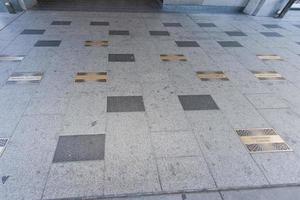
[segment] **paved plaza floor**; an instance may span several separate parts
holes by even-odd
[[[252,17],[240,14],[210,14],[103,12],[41,11],[35,10],[22,13],[13,19],[1,14],[0,49],[0,200],[101,199],[118,198],[152,200],[164,199],[171,200],[245,200],[249,199],[266,200],[299,199],[300,193],[300,123],[300,19],[290,16],[282,20],[272,18]]]

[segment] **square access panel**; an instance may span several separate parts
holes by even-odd
[[[213,23],[198,23],[199,26],[205,28],[215,27],[217,26]]]
[[[270,128],[257,128],[255,129],[242,129],[236,130],[236,132],[240,138],[241,141],[245,146],[250,153],[258,153],[271,152],[275,152],[292,151],[292,150],[285,142],[275,131],[274,129]]]
[[[61,43],[61,40],[38,40],[35,44],[34,46],[37,47],[59,47]]]
[[[91,24],[89,25],[94,26],[109,26],[109,22],[97,21],[93,21],[89,23]]]
[[[109,54],[108,57],[108,61],[111,62],[134,62],[135,60],[134,54]]]
[[[71,23],[71,21],[54,21],[50,24],[53,25],[70,25]]]
[[[235,41],[218,41],[219,44],[223,47],[243,47],[239,42]]]
[[[162,24],[166,27],[181,27],[183,26],[179,23],[164,23]]]
[[[144,112],[145,110],[145,108],[142,96],[108,96],[107,99],[107,112]]]
[[[107,72],[78,72],[75,78],[75,82],[79,83],[84,82],[106,82],[107,80]]]
[[[9,139],[7,138],[0,138],[0,157],[1,157],[7,145]]]
[[[282,27],[276,24],[263,24],[264,27],[269,28],[282,28]]]
[[[219,109],[217,105],[211,96],[212,95],[179,95],[178,97],[180,102],[182,106],[185,111],[204,110],[217,110]]]
[[[167,31],[149,31],[150,35],[153,36],[170,36],[170,33]]]
[[[230,36],[247,36],[244,32],[238,31],[226,31],[225,33]]]
[[[40,35],[44,34],[45,30],[43,29],[24,29],[21,33],[21,34],[26,35]]]
[[[262,32],[260,33],[266,37],[284,37],[282,35],[276,32]]]
[[[105,152],[105,135],[103,134],[100,134],[96,135],[78,135],[64,136],[60,136],[58,142],[53,160],[53,163],[62,162],[80,161],[99,160],[104,160]]]
[[[175,43],[176,43],[178,47],[200,47],[198,43],[195,41],[175,41]]]
[[[129,31],[125,30],[110,30],[109,33],[109,35],[129,35]]]
[[[43,77],[43,73],[41,72],[15,72],[17,73],[13,73],[8,79],[6,83],[9,84],[18,84],[35,83],[40,83]]]

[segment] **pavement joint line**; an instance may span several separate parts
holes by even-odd
[[[221,192],[238,191],[245,190],[243,191],[252,190],[274,189],[279,188],[300,187],[300,183],[289,183],[287,184],[278,184],[266,185],[268,184],[252,186],[228,187],[209,188],[199,189],[183,190],[169,191],[150,192],[134,193],[127,193],[112,195],[93,196],[79,197],[69,197],[65,198],[47,199],[42,199],[45,200],[71,200],[69,199],[76,200],[98,200],[103,199],[124,198],[134,198],[152,196],[157,196],[172,195],[181,194],[206,193]]]

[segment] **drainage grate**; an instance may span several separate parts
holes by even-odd
[[[85,46],[88,47],[107,47],[109,43],[110,42],[106,41],[102,40],[104,41],[98,40],[94,41],[85,41]]]
[[[283,60],[280,56],[276,55],[257,55],[258,58],[264,61],[272,60],[277,61],[282,61]]]
[[[56,47],[60,46],[61,42],[61,40],[38,40],[35,44],[34,46],[37,47]]]
[[[33,83],[38,83],[42,80],[43,76],[43,73],[41,72],[16,72],[18,73],[13,73],[9,78],[6,83],[9,84],[16,84]]]
[[[197,71],[197,75],[202,81],[217,80],[227,81],[229,80],[225,74],[223,73],[225,72],[219,71],[199,71],[198,73]]]
[[[21,34],[24,35],[40,35],[44,34],[45,30],[43,29],[26,29],[22,31]]]
[[[1,157],[5,149],[8,142],[8,138],[0,138],[0,157]]]
[[[162,24],[166,27],[181,27],[183,26],[179,23],[164,23]]]
[[[179,47],[200,47],[198,43],[195,41],[175,41],[176,45]]]
[[[161,61],[187,61],[187,59],[184,55],[180,54],[171,54],[167,55],[165,54],[161,54],[160,57]]]
[[[250,153],[254,153],[273,152],[292,151],[292,150],[285,142],[275,131],[274,129],[270,128],[259,128],[257,129],[242,129],[236,130],[236,132],[239,136],[241,140],[241,141],[246,147]]]
[[[280,74],[275,71],[252,71],[252,72],[255,76],[257,78],[260,80],[284,80],[284,79],[281,74]]]
[[[106,82],[107,80],[107,72],[87,72],[89,73],[84,72],[81,72],[77,73],[77,74],[75,78],[75,82],[84,82],[91,81],[102,82]]]
[[[109,33],[109,35],[129,35],[130,34],[129,31],[125,30],[110,30]]]
[[[71,23],[71,21],[54,21],[50,24],[53,25],[70,25]]]
[[[24,56],[14,56],[0,55],[0,61],[22,61],[24,58]]]
[[[109,54],[108,57],[108,61],[111,62],[135,62],[135,59],[134,54]]]
[[[90,25],[93,26],[109,26],[109,22],[103,22],[97,21],[94,21],[90,22]]]

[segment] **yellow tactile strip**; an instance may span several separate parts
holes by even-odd
[[[260,80],[284,80],[284,77],[281,77],[283,76],[275,71],[252,71],[252,72],[255,76],[257,78]]]
[[[269,54],[271,55],[257,55],[258,58],[264,61],[269,61],[267,60],[274,61],[282,61],[283,60],[280,56],[273,54]]]
[[[197,72],[196,72],[198,77],[203,81],[216,80],[220,80],[227,81],[229,80],[226,75],[225,75],[223,71],[199,71]]]
[[[187,59],[184,55],[180,54],[167,54],[169,55],[165,54],[161,54],[160,57],[161,61],[187,61]]]
[[[87,40],[89,41],[85,41],[85,46],[88,47],[107,47],[109,44],[109,42],[105,40],[97,40],[93,41]]]
[[[86,82],[90,81],[103,82],[107,82],[107,72],[78,72],[75,78],[75,82]]]
[[[239,136],[242,143],[243,143],[250,153],[254,153],[273,152],[292,151],[292,150],[285,142],[275,131],[274,129],[270,128],[257,128],[253,129],[240,129],[236,130],[236,132]]]

